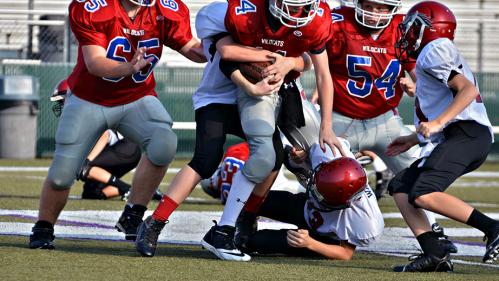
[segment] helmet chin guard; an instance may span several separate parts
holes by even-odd
[[[311,22],[314,18],[317,13],[319,5],[319,0],[269,0],[269,9],[272,15],[276,18],[280,20],[283,25],[292,28],[296,28],[300,27],[305,26]]]

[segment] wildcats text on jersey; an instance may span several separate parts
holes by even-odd
[[[284,41],[280,40],[270,39],[262,38],[261,41],[262,44],[265,45],[270,45],[279,47],[283,47],[284,45]]]
[[[363,48],[363,51],[368,52],[375,53],[386,54],[388,49],[380,47],[366,46],[365,45],[361,48]]]

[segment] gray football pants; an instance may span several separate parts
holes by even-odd
[[[242,127],[248,142],[250,151],[250,155],[242,170],[243,175],[250,181],[254,183],[261,183],[271,172],[275,165],[276,155],[274,148],[272,139],[276,126],[276,121],[280,108],[280,103],[281,99],[277,93],[268,96],[258,97],[251,97],[243,91],[239,91],[237,99],[241,122]]]
[[[354,153],[364,150],[369,150],[375,152],[386,164],[390,170],[396,174],[409,166],[416,160],[415,154],[416,146],[406,152],[394,157],[390,157],[385,154],[387,146],[397,137],[412,134],[411,130],[404,126],[402,122],[402,118],[390,111],[371,119],[359,120],[350,118],[333,111],[333,129],[336,135],[346,139],[350,142],[351,148]]]
[[[175,133],[171,130],[172,120],[170,116],[159,100],[153,96],[146,96],[133,102],[121,106],[108,107],[92,103],[79,98],[73,94],[66,98],[64,109],[60,118],[55,138],[56,148],[53,161],[48,173],[48,179],[53,183],[54,187],[63,189],[70,188],[74,181],[81,166],[98,139],[106,129],[118,130],[124,137],[139,145],[150,161],[154,164],[160,166],[168,165],[172,161],[176,151],[177,139]]]

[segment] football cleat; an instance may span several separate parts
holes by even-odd
[[[246,252],[248,246],[247,244],[250,238],[257,230],[257,218],[256,214],[242,210],[236,222],[236,230],[234,240],[236,246],[244,252]]]
[[[226,225],[222,226],[217,225],[216,221],[214,221],[215,225],[208,231],[202,240],[201,243],[203,247],[214,254],[219,258],[223,260],[238,261],[248,261],[252,258],[250,256],[241,252],[235,245],[234,241],[235,227]]]
[[[143,214],[140,214],[129,209],[125,209],[125,211],[123,212],[115,226],[116,229],[120,232],[126,233],[125,234],[126,241],[127,240],[135,241],[136,239],[137,233],[137,229],[140,224],[142,221]]]
[[[497,259],[499,255],[499,229],[495,234],[488,237],[487,238],[487,242],[485,256],[484,254],[483,261],[485,263],[492,263],[497,260]]]
[[[137,237],[135,243],[136,250],[144,257],[153,257],[155,253],[157,245],[158,237],[162,230],[166,224],[166,222],[161,222],[153,219],[152,216],[149,216],[140,224],[137,233]]]
[[[393,269],[394,272],[453,272],[453,264],[450,259],[450,255],[447,255],[442,258],[439,258],[435,256],[423,254],[415,255],[409,257],[410,263],[403,265],[394,266]]]
[[[438,238],[441,244],[441,245],[446,253],[452,253],[454,254],[458,252],[458,250],[454,243],[449,239],[447,235],[444,234],[444,229],[437,222],[433,224],[432,225],[432,231],[438,235],[439,236]]]
[[[163,193],[159,190],[161,189],[157,188],[154,193],[152,197],[152,200],[159,201],[162,199]]]
[[[30,235],[29,248],[32,249],[49,249],[51,250],[55,248],[53,242],[55,238],[54,233],[54,229],[48,228],[33,227],[32,230],[32,234]]]

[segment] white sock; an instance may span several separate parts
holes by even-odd
[[[246,202],[254,189],[255,183],[251,182],[243,175],[241,171],[238,171],[234,176],[231,188],[224,209],[222,216],[219,222],[219,225],[226,225],[235,226],[238,217]]]
[[[435,214],[433,212],[426,210],[423,211],[425,212],[428,222],[431,224],[429,225],[434,225],[432,224],[436,223],[436,221]]]
[[[387,167],[380,157],[376,157],[373,161],[372,164],[375,171],[376,172],[381,172],[387,169]]]

